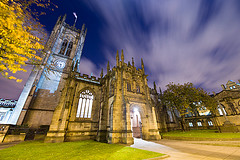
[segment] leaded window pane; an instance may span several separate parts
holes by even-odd
[[[72,52],[73,42],[70,42],[68,46],[67,53],[66,51],[66,56],[70,56],[71,50]]]
[[[69,41],[65,40],[64,41],[62,44],[61,49],[59,53],[60,54],[64,55],[65,53],[68,42]]]
[[[88,90],[84,90],[86,91],[81,92],[79,100],[77,112],[76,117],[79,118],[91,118],[92,107],[93,101],[93,97],[92,93]]]

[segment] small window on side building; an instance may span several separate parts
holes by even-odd
[[[208,121],[208,125],[210,126],[214,126],[213,125],[212,121]]]
[[[200,121],[198,122],[197,123],[198,126],[202,126],[202,124]]]
[[[189,127],[193,127],[193,123],[191,122],[189,122]]]

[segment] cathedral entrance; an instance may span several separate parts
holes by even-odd
[[[133,135],[133,137],[138,138],[142,138],[142,125],[141,116],[138,108],[137,107],[133,107],[130,111],[131,123],[131,128]]]

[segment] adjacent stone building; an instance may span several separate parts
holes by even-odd
[[[233,80],[229,80],[226,85],[221,85],[223,90],[216,94],[211,95],[217,100],[218,104],[218,106],[215,111],[209,112],[211,111],[207,109],[207,105],[205,109],[199,110],[195,113],[190,113],[185,116],[186,122],[187,127],[188,125],[188,129],[217,129],[221,132],[239,132],[240,130],[240,84],[232,81]],[[180,116],[179,115],[177,111],[178,110],[174,110],[166,109],[166,111],[161,113],[162,117],[167,116],[166,120],[167,119],[166,123],[167,127],[167,131],[181,129],[179,121]]]

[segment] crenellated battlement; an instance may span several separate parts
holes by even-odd
[[[82,74],[81,76],[81,73],[79,73],[75,75],[75,77],[76,79],[85,81],[95,83],[100,84],[100,78],[96,78],[95,76],[90,76],[86,74]]]

